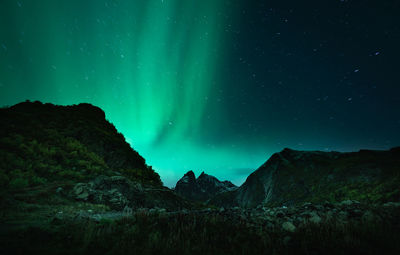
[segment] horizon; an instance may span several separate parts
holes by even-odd
[[[107,113],[105,112],[105,119],[115,126],[117,131],[122,134],[126,141],[130,146],[133,150],[137,151],[140,155],[144,157],[146,164],[150,166],[159,174],[162,181],[165,186],[169,188],[174,188],[176,184],[188,171],[193,171],[197,179],[203,171],[206,174],[216,177],[220,181],[229,181],[239,187],[243,184],[249,175],[255,171],[271,158],[271,156],[276,153],[279,153],[286,149],[297,151],[306,152],[332,152],[347,153],[358,152],[364,150],[382,151],[386,151],[395,148],[400,147],[400,144],[391,147],[383,148],[360,148],[352,150],[327,150],[326,148],[322,150],[312,149],[297,149],[286,147],[280,149],[267,155],[264,161],[258,165],[252,168],[227,168],[230,172],[234,171],[237,172],[239,177],[233,180],[218,174],[218,171],[213,170],[213,168],[209,169],[204,169],[200,168],[194,169],[189,169],[184,168],[178,169],[172,169],[172,172],[176,173],[178,172],[182,174],[178,176],[174,175],[175,178],[170,178],[170,176],[163,176],[163,175],[156,166],[152,165],[148,160],[139,150],[135,149],[135,146],[129,143],[127,136],[122,132],[118,128],[111,120],[107,118]],[[27,100],[11,105],[6,105],[0,106],[0,108],[8,108],[20,103],[30,102],[29,103],[39,102],[42,104],[46,104],[48,103],[57,106],[75,106],[81,104],[89,104],[95,107],[99,107],[100,109],[104,111],[101,107],[85,102],[81,102],[74,104],[70,104],[64,105],[54,104],[50,102],[42,102],[38,100]],[[218,170],[218,166],[213,166],[217,168]]]
[[[160,175],[165,185],[171,188],[187,171],[192,170],[197,174],[203,171],[222,180],[228,180],[239,185],[274,153],[284,149],[334,151],[356,151],[362,149],[384,150],[400,145],[400,79],[396,70],[400,56],[400,25],[395,1],[312,1],[312,8],[294,0],[280,2],[213,0],[196,1],[178,0],[101,0],[63,0],[57,1],[5,0],[0,2],[0,62],[0,105],[12,105],[25,100],[48,102],[60,105],[69,105],[86,102],[100,107],[126,140]]]

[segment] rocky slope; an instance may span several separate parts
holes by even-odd
[[[125,139],[105,117],[105,113],[100,108],[87,104],[82,104],[70,106],[60,106],[35,102],[24,102],[8,108],[0,109],[0,179],[0,197],[8,203],[0,203],[1,207],[23,206],[27,201],[39,205],[45,203],[48,207],[55,206],[51,200],[61,200],[57,203],[73,204],[76,200],[94,204],[101,204],[112,210],[120,210],[124,208],[143,207],[160,207],[169,209],[190,208],[189,204],[168,188],[163,187],[159,176],[136,151],[132,149]],[[48,201],[38,201],[35,191],[40,191],[42,197],[48,197]]]
[[[197,179],[193,171],[189,171],[178,181],[175,188],[175,192],[181,196],[194,201],[206,201],[211,198],[220,193],[235,190],[237,187],[229,181],[220,181],[213,176],[206,174],[203,171]]]
[[[112,210],[116,211],[133,210],[139,208],[162,208],[169,211],[173,211],[191,207],[189,203],[180,198],[168,188],[164,187],[157,187],[130,180],[128,178],[121,176],[113,176],[109,177],[105,176],[100,176],[86,183],[79,183],[74,186],[69,196],[77,201],[88,202],[94,204],[101,204],[107,206]]]
[[[130,146],[112,124],[106,120],[104,112],[100,108],[87,104],[82,104],[70,106],[60,106],[49,104],[43,104],[39,102],[24,102],[8,108],[0,109],[0,158],[0,187],[7,188],[18,188],[39,185],[56,180],[70,180],[79,181],[91,179],[101,174],[111,176],[117,173],[132,179],[158,186],[162,185],[159,175],[146,165],[145,160],[134,150]]]
[[[210,203],[221,206],[228,206],[255,207],[259,205],[288,206],[309,202],[321,202],[325,201],[336,202],[348,199],[352,199],[369,203],[382,203],[392,201],[400,201],[400,154],[400,148],[394,148],[388,151],[376,151],[362,150],[358,152],[347,153],[312,151],[306,152],[287,149],[275,154],[265,163],[248,177],[244,184],[235,191],[220,194],[213,198]]]

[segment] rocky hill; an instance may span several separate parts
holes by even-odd
[[[279,206],[288,206],[300,204],[306,202],[339,202],[347,199],[351,199],[368,203],[380,203],[400,200],[400,152],[400,148],[394,148],[388,151],[378,151],[362,150],[358,152],[347,153],[312,151],[298,151],[287,149],[275,154],[265,163],[248,177],[244,184],[234,191],[220,194],[213,198],[210,203],[221,206],[255,207],[260,205]]]
[[[197,201],[206,201],[211,198],[220,193],[235,190],[237,187],[229,181],[219,181],[216,177],[206,174],[203,171],[197,179],[193,171],[189,171],[178,181],[175,188],[175,192],[180,195],[190,200]]]
[[[68,204],[78,200],[90,203],[103,204],[113,210],[121,210],[125,207],[160,207],[174,209],[188,207],[188,204],[169,189],[163,186],[159,176],[136,151],[132,149],[125,139],[105,117],[105,113],[99,108],[89,104],[82,104],[70,106],[60,106],[38,102],[24,102],[8,108],[0,109],[0,178],[0,195],[14,205],[31,200],[36,203],[38,190],[41,196],[63,201]],[[1,206],[10,206],[10,204],[1,204]]]
[[[99,108],[86,103],[72,106],[59,106],[37,102],[24,102],[8,108],[0,109],[0,120],[2,124],[0,128],[0,170],[0,186],[4,187],[8,182],[11,187],[27,187],[45,183],[54,180],[87,180],[100,174],[111,175],[117,172],[127,177],[139,180],[154,185],[162,185],[159,175],[146,165],[144,158],[134,151],[112,124],[105,119],[105,113]]]

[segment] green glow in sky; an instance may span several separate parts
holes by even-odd
[[[203,170],[209,174],[241,184],[247,176],[268,159],[271,154],[287,147],[300,150],[355,151],[362,149],[388,149],[400,144],[399,76],[397,72],[400,39],[397,1],[313,1],[313,9],[297,0],[288,1],[176,0],[0,0],[0,106],[16,104],[27,99],[66,105],[87,102],[103,108],[107,117],[133,146],[160,175],[166,186],[172,186],[187,170],[192,170],[198,175]]]
[[[256,166],[266,159],[266,155],[247,155],[228,145],[216,147],[202,136],[218,129],[218,120],[222,119],[223,110],[213,101],[209,100],[220,84],[219,69],[225,60],[221,52],[228,38],[222,33],[224,26],[224,9],[228,7],[215,0],[190,1],[186,0],[84,1],[22,0],[5,2],[2,7],[7,13],[1,12],[0,36],[1,105],[16,103],[27,99],[60,104],[75,104],[87,101],[102,108],[108,118],[127,139],[130,144],[159,172],[165,184],[170,186],[189,169],[198,173],[203,170],[224,179],[230,179],[239,184],[250,170],[239,176],[229,176],[233,168],[244,169]]]

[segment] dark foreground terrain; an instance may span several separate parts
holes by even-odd
[[[26,102],[7,108],[0,109],[0,241],[0,254],[400,254],[400,148],[394,148],[388,151],[363,151],[351,153],[328,152],[303,152],[286,149],[273,155],[267,162],[249,176],[243,186],[237,187],[227,181],[222,182],[204,173],[197,178],[190,172],[179,181],[175,190],[164,187],[157,173],[145,163],[144,159],[126,143],[125,139],[105,117],[103,110],[88,104],[68,106]]]
[[[307,203],[302,206],[285,208],[269,208],[243,209],[239,208],[223,209],[205,209],[170,211],[158,208],[117,211],[113,211],[103,205],[59,200],[51,205],[46,204],[21,202],[14,205],[9,205],[8,210],[3,211],[0,233],[0,254],[7,254],[400,254],[400,227],[399,222],[400,204],[388,203],[381,206],[372,206],[360,204],[354,201],[345,201],[339,204],[326,203],[321,205]]]

